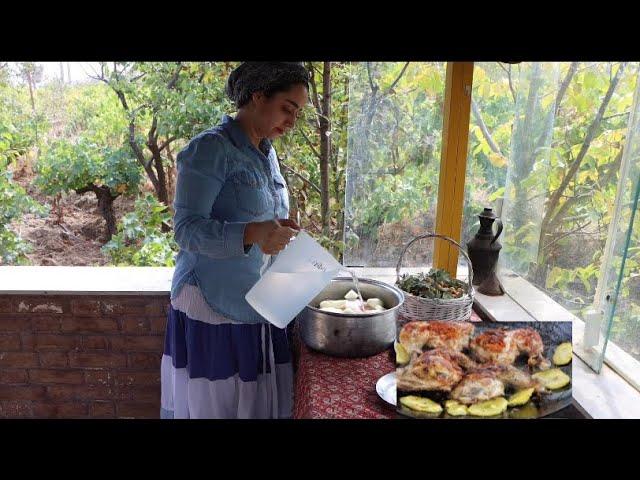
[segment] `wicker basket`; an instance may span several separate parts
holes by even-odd
[[[400,270],[405,252],[412,244],[418,240],[426,238],[441,238],[455,245],[463,255],[468,265],[468,270],[469,274],[466,293],[461,298],[449,299],[435,299],[419,297],[404,291],[405,299],[404,303],[400,306],[399,314],[409,320],[433,320],[456,321],[465,321],[470,319],[472,310],[474,295],[474,290],[472,284],[473,270],[470,258],[458,243],[452,239],[443,235],[427,233],[416,237],[409,242],[402,251],[396,268],[396,283],[400,278]]]

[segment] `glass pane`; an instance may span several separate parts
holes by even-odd
[[[640,194],[640,81],[638,83],[630,116],[629,126],[623,154],[618,187],[618,197],[608,238],[611,254],[604,269],[603,282],[600,288],[606,315],[603,326],[602,343],[594,348],[598,353],[596,368],[600,369],[606,353],[606,360],[638,388],[640,388],[640,222],[638,216],[638,201]]]
[[[470,126],[468,145],[467,170],[461,239],[463,245],[470,241],[478,230],[480,225],[477,215],[485,207],[494,208],[497,214],[501,214],[501,206],[505,187],[508,161],[510,154],[514,115],[516,110],[516,95],[521,65],[512,65],[493,62],[474,63]]]
[[[596,300],[596,288],[603,269],[605,249],[614,210],[619,175],[630,126],[630,117],[638,73],[638,63],[603,62],[527,63],[514,64],[480,63],[475,65],[463,231],[463,242],[470,240],[478,229],[477,214],[485,207],[495,207],[504,222],[500,269],[520,275],[578,317],[583,319]],[[618,226],[622,236],[628,230],[629,207]],[[630,178],[624,187],[628,206],[633,192]],[[615,279],[621,265],[620,257],[611,265]],[[628,282],[631,288],[635,277],[631,276]],[[594,368],[598,367],[596,362],[589,361]]]
[[[395,267],[403,247],[415,236],[434,229],[438,189],[446,63],[367,62],[354,64],[349,89],[348,155],[346,185],[345,251],[344,264],[348,266]],[[424,266],[432,263],[433,241],[425,240],[416,244],[405,256],[403,266]]]

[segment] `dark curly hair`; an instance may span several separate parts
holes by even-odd
[[[228,97],[238,109],[250,102],[253,93],[261,92],[268,98],[279,92],[288,91],[293,85],[302,84],[309,90],[310,74],[301,62],[244,62],[231,72],[227,81],[225,90]]]

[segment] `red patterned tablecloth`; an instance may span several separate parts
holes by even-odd
[[[332,357],[309,349],[300,339],[296,328],[293,329],[296,370],[294,397],[294,418],[315,419],[319,418],[332,419],[379,419],[396,418],[395,408],[385,403],[376,393],[375,386],[378,379],[388,373],[394,371],[394,354],[392,349],[367,358],[344,358]],[[482,321],[473,311],[471,321]]]

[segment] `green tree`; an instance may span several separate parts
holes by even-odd
[[[11,222],[26,213],[33,213],[44,214],[46,209],[30,198],[22,187],[13,182],[12,174],[9,168],[20,156],[25,154],[30,146],[29,138],[21,129],[25,124],[14,125],[15,120],[21,120],[15,109],[15,97],[8,84],[9,74],[0,64],[0,264],[21,264],[27,262],[26,254],[30,250],[29,245],[20,238],[9,226]]]
[[[131,151],[126,144],[126,125],[120,113],[117,101],[106,87],[99,85],[88,85],[75,94],[67,97],[69,110],[64,133],[57,139],[44,146],[36,167],[38,175],[36,184],[42,192],[55,196],[64,192],[73,191],[80,195],[93,192],[97,198],[99,210],[106,223],[106,237],[108,241],[116,231],[116,220],[113,203],[121,194],[137,194],[141,177],[140,168],[132,157]]]
[[[35,96],[36,87],[43,80],[43,67],[33,62],[23,62],[19,64],[19,74],[23,81],[27,84],[29,92],[32,117],[32,123],[34,131],[35,140],[36,146],[38,142],[38,126],[40,119],[37,113],[36,107]]]
[[[174,143],[182,144],[203,130],[217,123],[228,106],[224,94],[224,82],[231,65],[208,62],[115,62],[101,64],[101,71],[94,77],[109,86],[117,97],[128,126],[126,141],[135,159],[145,172],[154,189],[157,199],[166,206],[170,206],[171,176],[175,163],[172,152]]]
[[[610,211],[615,198],[618,176],[634,89],[637,79],[637,68],[624,63],[612,62],[583,63],[574,62],[561,64],[476,64],[474,75],[473,119],[471,128],[469,166],[467,194],[475,197],[477,189],[485,190],[488,201],[505,195],[512,204],[503,257],[511,267],[528,276],[529,280],[576,307],[590,303],[601,266],[601,257],[610,221]],[[472,215],[468,214],[465,229],[470,232]],[[506,189],[499,187],[504,184],[508,169],[510,177]],[[474,211],[481,207],[468,201]]]
[[[135,210],[125,215],[120,223],[117,234],[103,247],[103,251],[109,255],[113,264],[118,265],[157,266],[173,266],[178,247],[171,232],[161,232],[161,226],[170,220],[170,215],[163,204],[159,203],[152,195],[148,194],[137,199],[135,206]]]
[[[349,125],[348,130],[349,154],[347,196],[347,242],[354,262],[363,263],[376,254],[376,264],[392,265],[397,261],[400,247],[379,249],[379,234],[389,226],[409,224],[422,227],[434,218],[437,194],[442,122],[442,103],[444,88],[444,65],[400,62],[356,63],[351,73]],[[404,233],[411,234],[407,228],[400,226]]]
[[[344,197],[346,154],[346,129],[348,121],[348,77],[349,65],[341,62],[307,62],[306,67],[311,72],[310,93],[310,103],[304,111],[294,130],[288,136],[278,139],[274,145],[279,156],[280,166],[289,186],[292,200],[291,216],[295,219],[299,214],[302,225],[316,235],[322,244],[333,251],[336,256],[340,256],[344,249],[343,235],[344,221]]]

